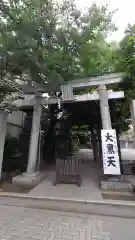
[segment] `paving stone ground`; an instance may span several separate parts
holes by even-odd
[[[0,240],[128,240],[135,240],[135,219],[129,219],[90,215],[83,214],[67,213],[61,212],[49,211],[38,209],[30,209],[19,207],[0,206]]]
[[[53,170],[49,169],[45,173],[45,177],[43,181],[28,193],[28,195],[33,196],[51,197],[56,198],[63,198],[67,199],[70,198],[80,200],[95,200],[97,201],[102,199],[100,188],[99,181],[101,175],[101,171],[100,166],[98,166],[97,162],[90,161],[86,164],[82,164],[81,167],[81,174],[82,182],[81,187],[77,188],[76,184],[57,184],[57,186],[53,186],[53,183],[55,179],[56,174],[54,168]],[[88,156],[83,157],[81,152],[82,159],[89,161],[85,158]]]

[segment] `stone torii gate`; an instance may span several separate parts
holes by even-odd
[[[113,99],[124,98],[124,92],[122,91],[117,92],[107,91],[107,86],[112,89],[115,86],[122,80],[122,74],[108,74],[103,76],[90,78],[88,79],[75,80],[61,86],[62,96],[62,100],[65,102],[72,102],[88,101],[99,100],[100,104],[101,117],[103,129],[111,129],[112,127],[108,99]],[[29,186],[33,186],[37,184],[41,181],[44,176],[42,172],[37,172],[36,165],[37,167],[37,159],[38,143],[40,127],[40,122],[42,111],[42,105],[49,104],[53,104],[57,102],[57,99],[44,99],[41,94],[36,94],[32,101],[22,100],[18,100],[20,101],[15,103],[19,106],[29,106],[29,105],[33,106],[33,114],[32,125],[30,145],[29,150],[28,163],[26,172],[21,175],[17,176],[13,178],[13,183],[18,185]],[[6,129],[6,118],[7,114],[2,110],[0,113],[0,168],[0,172],[1,172],[3,157],[3,152],[5,139]],[[98,92],[96,91],[90,94],[78,95],[77,96],[73,94],[74,89],[79,88],[88,88],[86,87],[93,88],[98,88]],[[133,101],[131,105],[132,118],[134,130],[135,130],[135,101]]]
[[[101,116],[103,129],[111,129],[112,127],[110,113],[108,101],[108,99],[115,99],[124,98],[124,91],[112,92],[107,91],[107,86],[112,87],[112,88],[118,84],[120,81],[121,83],[121,74],[110,74],[108,75],[101,76],[99,77],[95,77],[88,79],[84,79],[77,81],[77,80],[69,82],[66,86],[66,84],[62,86],[61,85],[62,93],[62,97],[63,101],[88,101],[99,100],[100,104]],[[73,89],[84,88],[89,88],[87,87],[94,89],[94,88],[98,88],[98,92],[96,91],[92,94],[85,94],[78,96],[74,96],[73,92],[75,90]]]

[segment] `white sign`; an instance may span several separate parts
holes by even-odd
[[[104,174],[109,175],[119,175],[121,174],[120,169],[120,164],[118,150],[117,142],[116,133],[115,129],[112,129],[108,130],[101,130],[102,148],[103,164]]]

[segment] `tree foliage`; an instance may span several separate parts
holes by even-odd
[[[106,43],[105,38],[109,32],[115,30],[115,27],[111,21],[113,13],[109,13],[107,6],[99,7],[94,3],[83,15],[78,9],[74,2],[70,0],[64,0],[60,2],[48,0],[11,0],[7,1],[1,0],[0,3],[0,71],[1,83],[0,94],[1,100],[15,90],[21,93],[21,89],[16,83],[16,79],[23,80],[24,83],[29,82],[34,85],[39,82],[45,89],[45,91],[54,91],[55,89],[61,82],[80,77],[98,75],[102,72],[107,72],[111,70],[112,63],[110,59],[111,53],[109,45]]]
[[[125,95],[125,99],[123,104],[119,104],[118,109],[119,107],[119,112],[120,116],[119,117],[121,128],[123,127],[121,126],[128,128],[130,122],[130,108],[129,108],[131,100],[135,98],[135,25],[131,26],[132,25],[129,25],[125,32],[125,35],[121,42],[119,43],[119,47],[116,52],[115,66],[116,70],[116,71],[123,72],[123,81],[120,83],[119,88],[120,89],[124,91]]]
[[[125,73],[124,76],[122,86],[124,89],[128,98],[133,99],[135,96],[135,25],[131,26],[129,25],[125,33],[125,37],[123,39],[120,43],[120,47],[119,54],[120,58],[118,66],[118,70],[123,72]]]

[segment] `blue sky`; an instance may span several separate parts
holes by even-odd
[[[124,34],[124,31],[128,24],[128,23],[135,24],[135,0],[96,0],[93,2],[95,2],[99,5],[103,5],[108,4],[108,5],[111,11],[112,10],[118,9],[117,12],[113,18],[113,20],[118,28],[118,31],[112,34],[113,35],[109,37],[109,40],[113,40],[120,41],[122,38]],[[86,7],[91,5],[93,1],[91,0],[76,0],[78,6],[82,9],[83,9]]]

